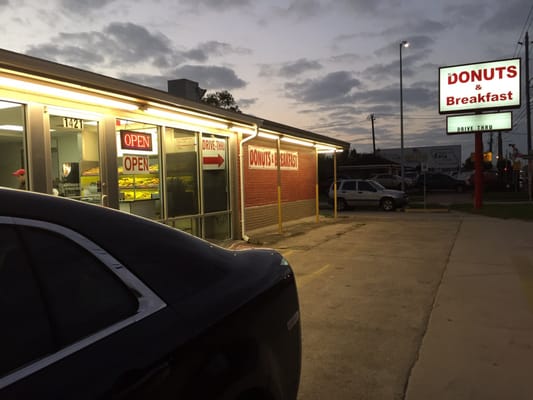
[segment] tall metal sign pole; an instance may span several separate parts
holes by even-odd
[[[404,156],[404,138],[403,103],[403,81],[402,58],[402,47],[409,47],[409,41],[401,41],[399,46],[400,52],[400,125],[401,147],[400,164],[401,172],[400,170],[401,180],[401,190],[405,192],[405,180],[404,165],[405,161]]]
[[[482,199],[483,177],[483,151],[482,132],[475,132],[475,164],[474,187],[474,208],[479,209],[482,207]]]
[[[525,78],[526,100],[526,108],[527,112],[526,116],[527,120],[527,143],[528,155],[532,148],[531,137],[531,126],[530,107],[529,72],[529,36],[527,31],[525,37]]]
[[[530,98],[529,63],[529,36],[527,31],[525,37],[525,79],[526,101],[526,110],[527,132],[527,143],[528,165],[528,197],[531,202],[532,199],[532,187],[533,161],[530,157],[532,157],[531,129],[531,115]]]

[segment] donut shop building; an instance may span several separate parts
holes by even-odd
[[[317,158],[319,153],[344,151],[350,145],[346,142],[256,117],[211,106],[185,95],[194,86],[193,82],[183,80],[169,81],[169,92],[162,91],[75,68],[0,49],[0,186],[20,188],[20,170],[24,170],[23,183],[26,190],[67,197],[112,208],[158,221],[207,239],[245,239],[247,231],[318,214]]]

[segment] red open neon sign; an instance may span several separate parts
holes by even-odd
[[[134,150],[148,151],[152,151],[152,135],[149,133],[145,133],[125,130],[121,130],[120,133],[121,145],[121,149]]]

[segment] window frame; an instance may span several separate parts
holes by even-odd
[[[100,340],[149,316],[166,307],[168,305],[146,285],[109,253],[91,240],[73,230],[53,223],[32,219],[14,217],[0,216],[0,225],[23,226],[37,228],[56,233],[75,243],[90,253],[95,257],[131,291],[138,301],[138,307],[137,312],[128,317],[102,329],[51,354],[33,362],[0,378],[0,390],[70,355],[95,343]]]

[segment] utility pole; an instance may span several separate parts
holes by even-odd
[[[375,141],[375,134],[374,125],[375,117],[373,113],[369,115],[370,121],[371,119],[372,133],[373,151],[373,152],[374,157],[376,152]]]
[[[529,200],[532,201],[532,186],[533,182],[532,178],[533,172],[533,161],[529,157],[533,156],[532,150],[531,135],[531,117],[530,94],[530,89],[529,66],[529,35],[527,30],[525,36],[524,42],[519,42],[519,44],[523,44],[525,47],[525,81],[526,103],[526,110],[527,132],[527,143],[528,177],[528,190]]]
[[[529,69],[529,36],[527,31],[525,37],[525,70],[526,92],[526,105],[527,135],[527,146],[528,156],[530,153],[532,148],[531,137],[531,121],[530,92]]]
[[[533,160],[529,159],[532,155],[531,132],[531,120],[530,91],[529,68],[529,38],[528,31],[526,31],[525,36],[525,68],[526,110],[527,132],[527,144],[528,166],[528,197],[531,202],[532,198],[532,184],[533,164]]]

